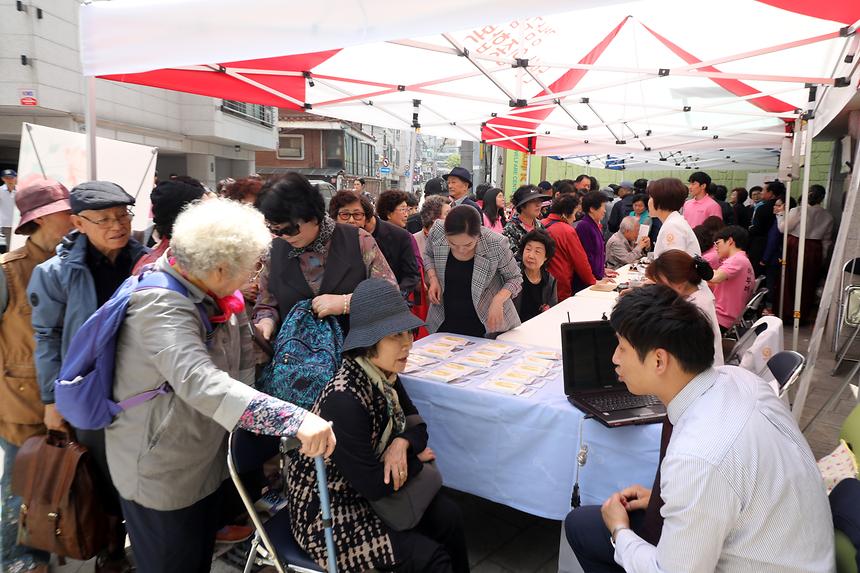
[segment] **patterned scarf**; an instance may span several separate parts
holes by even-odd
[[[397,435],[403,432],[406,426],[406,418],[399,401],[394,385],[397,379],[396,375],[387,376],[375,365],[365,357],[359,357],[355,360],[368,377],[373,385],[382,393],[386,401],[389,420],[382,434],[380,442],[376,450],[377,455],[381,456],[387,447],[393,435]]]
[[[315,252],[325,259],[335,227],[335,222],[327,213],[323,220],[319,225],[319,232],[317,237],[312,243],[305,247],[297,248],[290,246],[286,256],[289,258],[294,258],[298,257],[305,252]]]

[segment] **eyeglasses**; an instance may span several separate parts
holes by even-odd
[[[395,212],[404,213],[408,213],[409,208],[407,207],[399,207],[395,209]]]
[[[276,228],[270,224],[267,224],[269,231],[274,235],[278,237],[284,236],[284,235],[292,237],[297,235],[301,232],[300,223],[292,221],[290,222],[280,223]]]
[[[339,220],[346,222],[351,218],[358,221],[364,220],[366,217],[364,211],[349,212],[343,211],[337,212],[337,215]]]
[[[256,282],[265,269],[265,265],[262,261],[258,261],[255,266],[255,270],[253,275],[249,278],[249,282]]]
[[[107,217],[96,220],[91,219],[80,213],[78,216],[99,227],[110,227],[116,224],[123,225],[129,222],[133,218],[134,214],[132,210],[129,208],[125,214],[114,217]]]

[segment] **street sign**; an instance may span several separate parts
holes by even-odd
[[[23,106],[37,106],[38,102],[36,90],[31,88],[21,88],[18,90],[19,96],[19,104]]]
[[[388,168],[390,165],[389,159],[386,157],[385,156],[382,160],[382,164],[383,168]]]
[[[391,172],[391,168],[387,166],[384,166],[380,168],[380,173],[383,174],[390,174]]]

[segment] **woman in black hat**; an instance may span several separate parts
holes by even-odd
[[[436,456],[427,447],[427,428],[397,377],[404,370],[412,343],[411,331],[423,324],[410,310],[395,286],[378,278],[365,280],[354,291],[350,318],[351,328],[343,346],[344,358],[340,371],[322,392],[311,411],[332,422],[338,445],[327,466],[338,568],[342,571],[384,570],[462,572],[470,570],[459,508],[438,491],[442,481],[432,461]],[[322,566],[326,559],[324,533],[313,460],[298,457],[291,463],[288,479],[290,518],[295,539]]]
[[[525,185],[518,188],[513,195],[513,204],[516,210],[504,228],[503,234],[509,239],[512,252],[517,261],[521,260],[519,245],[525,235],[534,230],[542,230],[543,226],[539,219],[541,213],[542,203],[551,196],[543,192],[539,187],[532,185]]]

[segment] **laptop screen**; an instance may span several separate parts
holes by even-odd
[[[563,369],[565,392],[568,396],[576,392],[623,386],[616,375],[612,359],[617,343],[615,332],[607,320],[573,323],[561,324]]]

